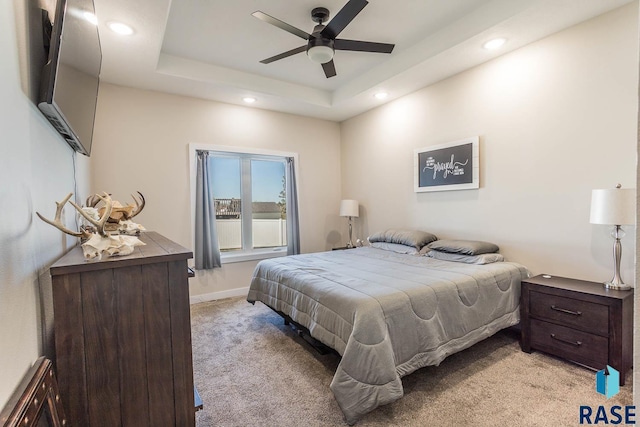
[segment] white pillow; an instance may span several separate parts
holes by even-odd
[[[477,255],[467,255],[443,252],[435,250],[431,250],[425,255],[435,259],[447,261],[460,262],[472,264],[487,264],[495,262],[504,262],[504,256],[497,253],[489,253]]]
[[[401,244],[384,242],[372,242],[371,247],[375,248],[394,252],[404,254],[409,254],[414,255],[418,254],[418,250],[414,247]]]

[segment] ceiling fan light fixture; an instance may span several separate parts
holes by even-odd
[[[327,46],[318,45],[310,47],[307,51],[307,54],[310,60],[314,62],[319,64],[323,64],[331,61],[334,55],[334,51],[331,47]]]

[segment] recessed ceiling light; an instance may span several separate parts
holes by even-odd
[[[110,29],[118,34],[123,35],[130,35],[134,32],[133,28],[123,23],[117,22],[110,22],[107,24]]]
[[[505,38],[497,38],[489,41],[484,44],[483,47],[488,50],[493,50],[497,49],[505,44],[506,40]]]
[[[249,103],[250,104],[255,102],[258,100],[254,97],[244,97],[243,100],[245,103]]]
[[[382,91],[374,94],[374,97],[379,100],[385,99],[388,95],[388,93],[386,92]]]
[[[83,15],[84,19],[92,24],[97,26],[98,25],[98,21],[96,15],[90,12],[86,11],[82,13],[84,14]]]

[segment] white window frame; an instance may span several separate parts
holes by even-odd
[[[295,172],[296,188],[300,188],[298,184],[299,177],[298,168],[298,153],[277,151],[264,149],[229,146],[195,143],[188,144],[189,156],[190,186],[191,226],[191,231],[192,247],[195,247],[195,227],[194,227],[196,215],[195,203],[196,193],[196,151],[205,151],[218,152],[218,154],[227,153],[231,156],[236,155],[265,156],[263,160],[272,160],[272,157],[290,157],[294,158],[294,166]],[[286,256],[287,254],[287,247],[256,249],[243,249],[238,251],[228,252],[221,252],[221,264],[258,260]],[[243,233],[243,248],[246,248],[247,242],[251,242],[251,236],[247,233]],[[242,215],[243,222],[247,216],[250,220],[250,216]]]

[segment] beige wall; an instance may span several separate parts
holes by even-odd
[[[53,219],[55,211],[55,201],[63,199],[68,192],[74,192],[74,167],[73,152],[66,142],[58,135],[39,112],[32,100],[42,62],[42,51],[36,51],[42,35],[29,26],[28,22],[40,24],[39,11],[27,8],[27,3],[33,8],[36,2],[6,1],[0,5],[0,50],[2,57],[0,64],[0,118],[0,197],[3,207],[0,223],[0,408],[2,408],[24,375],[39,355],[46,353],[48,348],[44,343],[43,312],[47,311],[41,299],[41,288],[45,290],[50,283],[47,267],[75,243],[76,239],[66,237],[59,231],[39,220],[35,215],[36,210]],[[82,196],[88,180],[87,159],[80,156],[75,160],[78,166],[75,178]],[[67,213],[65,217],[68,228],[73,228],[73,215]]]
[[[100,89],[92,156],[92,183],[94,191],[108,191],[124,203],[129,202],[129,194],[139,189],[148,201],[145,210],[137,219],[148,229],[157,231],[186,247],[191,248],[192,223],[191,219],[188,144],[193,143],[256,148],[299,153],[298,175],[300,214],[301,248],[303,252],[323,251],[338,244],[337,229],[343,224],[338,215],[340,196],[340,136],[338,123],[266,111],[256,108],[237,106],[154,92],[103,84]],[[256,262],[224,264],[222,269],[211,272],[199,272],[197,277],[191,280],[191,295],[211,294],[247,287]]]
[[[343,196],[358,199],[366,212],[358,221],[360,236],[389,227],[415,227],[433,232],[441,238],[489,240],[497,243],[508,259],[522,263],[534,274],[545,273],[598,281],[609,280],[613,270],[612,245],[608,227],[591,225],[589,219],[591,189],[612,188],[619,182],[625,187],[635,187],[638,75],[637,2],[559,33],[342,123],[342,154]],[[453,141],[474,135],[480,135],[480,190],[413,193],[413,149]],[[633,228],[623,243],[622,277],[631,284],[634,280],[634,241]]]
[[[637,3],[553,36],[358,117],[342,125],[277,113],[107,85],[101,86],[94,151],[91,161],[78,155],[74,172],[72,151],[44,119],[29,98],[37,78],[32,72],[34,58],[26,52],[38,37],[29,37],[26,22],[39,20],[35,13],[29,19],[24,1],[14,0],[0,5],[0,94],[0,147],[0,191],[5,208],[0,227],[0,403],[2,407],[36,357],[44,352],[40,287],[46,287],[48,266],[75,242],[33,216],[36,210],[53,217],[54,201],[75,190],[83,200],[92,177],[91,191],[108,190],[125,202],[135,189],[144,192],[149,204],[139,221],[190,248],[190,222],[187,143],[196,142],[295,151],[300,154],[302,249],[307,252],[329,249],[342,241],[346,226],[336,213],[341,196],[361,200],[361,217],[355,222],[358,237],[388,226],[410,226],[433,230],[442,237],[486,239],[499,243],[507,256],[528,266],[531,270],[604,281],[611,272],[611,241],[606,230],[588,223],[590,189],[608,187],[618,182],[629,187],[635,184],[638,62]],[[472,135],[481,135],[481,190],[417,194],[412,191],[412,149],[453,140]],[[232,264],[191,281],[193,295],[214,293],[246,286],[255,262]],[[623,278],[632,280],[633,238],[624,239]],[[67,226],[73,227],[72,214],[66,214]]]

